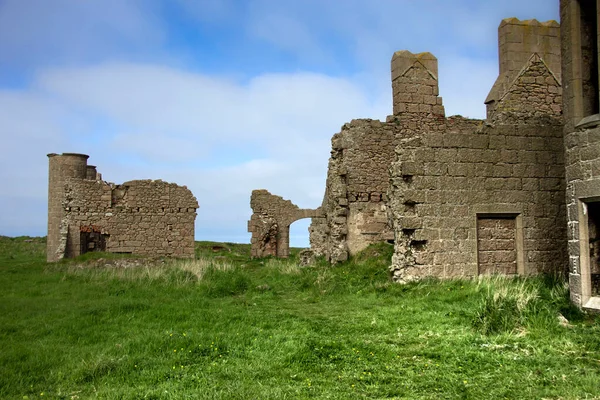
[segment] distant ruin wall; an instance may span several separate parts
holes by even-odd
[[[117,185],[100,180],[95,169],[87,169],[85,163],[80,163],[80,173],[65,176],[63,164],[74,156],[68,155],[50,155],[50,178],[48,252],[48,261],[55,261],[64,257],[74,257],[88,251],[102,250],[107,252],[186,257],[194,257],[194,225],[198,204],[195,198],[187,188],[158,180],[136,180]],[[87,156],[80,155],[80,159],[85,161]]]
[[[289,257],[289,228],[292,223],[300,219],[307,218],[317,218],[322,216],[321,209],[301,209],[290,201],[278,196],[273,195],[266,190],[253,190],[251,197],[251,207],[253,211],[251,218],[248,222],[248,230],[251,234],[251,256],[257,258],[271,256],[285,258]]]

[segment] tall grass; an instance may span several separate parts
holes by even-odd
[[[49,265],[48,270],[61,271],[68,276],[79,276],[91,279],[113,279],[140,282],[162,282],[183,285],[202,281],[206,275],[213,271],[231,271],[235,269],[235,265],[225,260],[219,260],[207,258],[189,259],[149,259],[129,257],[117,258],[109,255],[106,259],[102,253],[97,253],[92,258],[81,258],[76,262],[68,262],[56,265]]]
[[[561,278],[550,276],[534,278],[513,278],[501,276],[493,277],[483,277],[478,280],[478,290],[481,296],[481,300],[474,314],[473,325],[476,329],[484,334],[515,333],[525,333],[528,329],[551,330],[557,326],[560,317],[565,313],[568,318],[580,320],[582,316],[581,312],[569,302],[568,284]]]

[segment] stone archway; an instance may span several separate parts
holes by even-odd
[[[292,223],[300,219],[318,217],[324,216],[320,208],[314,209],[301,209],[290,201],[278,196],[272,194],[262,188],[261,190],[253,190],[251,198],[251,206],[253,213],[248,223],[248,231],[252,234],[251,241],[251,256],[255,258],[270,256],[285,258],[289,257],[289,230]]]

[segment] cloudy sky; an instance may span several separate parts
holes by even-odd
[[[47,220],[47,153],[76,152],[90,154],[89,164],[97,165],[105,180],[119,183],[133,179],[161,179],[189,186],[200,203],[196,225],[196,239],[249,243],[246,223],[251,213],[249,202],[251,189],[264,188],[307,208],[317,208],[322,201],[331,136],[353,117],[383,119],[392,112],[389,65],[394,50],[431,51],[439,60],[440,90],[448,115],[459,114],[483,119],[485,112],[483,102],[497,75],[497,26],[502,18],[558,19],[558,0],[191,0],[0,0],[0,235],[45,235]],[[292,246],[308,245],[307,220],[292,224]]]

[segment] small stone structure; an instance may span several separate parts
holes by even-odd
[[[103,181],[95,166],[87,165],[88,155],[69,153],[59,154],[49,154],[48,229],[47,246],[47,262],[54,262],[66,257],[74,257],[89,251],[100,250],[109,252],[186,257],[194,257],[194,225],[198,203],[188,188],[157,180],[136,180],[117,185]]]
[[[251,257],[260,257],[273,256],[283,258],[289,257],[289,228],[292,223],[300,219],[307,218],[316,218],[322,215],[321,210],[301,209],[290,201],[278,196],[273,195],[266,190],[253,190],[251,197],[251,207],[253,211],[251,218],[248,222],[248,231],[252,234],[251,239]]]
[[[599,40],[600,33],[598,29],[600,6],[597,1],[569,0],[560,0],[560,9],[562,32],[562,74],[564,85],[564,130],[566,177],[566,195],[568,222],[568,231],[569,277],[571,297],[574,303],[580,306],[600,310],[600,129]]]

